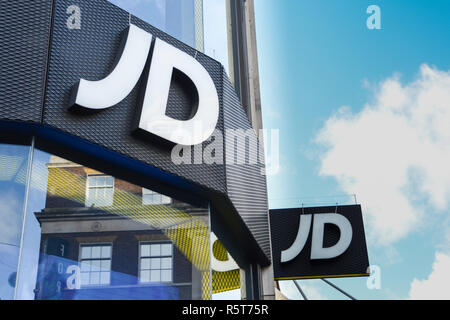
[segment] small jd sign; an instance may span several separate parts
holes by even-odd
[[[369,265],[364,230],[360,205],[346,206],[319,207],[271,210],[270,215],[272,240],[274,273],[277,280],[288,279],[331,277],[368,276],[367,269]]]

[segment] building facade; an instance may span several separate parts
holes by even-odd
[[[51,0],[31,2],[20,0],[0,3],[0,23],[2,46],[0,50],[0,206],[0,299],[211,299],[220,293],[238,290],[241,299],[274,299],[274,292],[264,155],[258,130],[262,128],[256,52],[253,1],[147,0],[144,7],[124,7],[123,1],[89,0]],[[164,77],[153,69],[168,66],[167,94],[162,104],[167,123],[183,125],[202,115],[208,120],[216,109],[213,97],[217,98],[217,119],[213,119],[213,133],[191,145],[177,144],[158,132],[171,132],[166,128],[142,127],[147,107],[156,103],[155,90]],[[121,98],[110,105],[92,109],[121,94]],[[112,80],[121,69],[127,77],[116,76],[117,87],[111,86]],[[90,85],[92,89],[86,102],[80,102]],[[124,65],[139,69],[135,75]],[[110,86],[106,93],[100,85],[106,83]],[[185,142],[186,134],[177,137]],[[154,95],[147,101],[148,91]]]

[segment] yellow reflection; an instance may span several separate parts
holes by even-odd
[[[240,287],[240,269],[223,272],[212,271],[212,280],[213,294],[219,293],[232,290],[239,289]],[[227,251],[220,241],[221,240],[216,240],[213,244],[212,253],[216,259],[220,261],[224,261],[228,260],[228,255]]]

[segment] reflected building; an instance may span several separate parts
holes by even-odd
[[[48,180],[45,209],[34,214],[41,225],[40,257],[35,294],[35,299],[201,299],[210,294],[209,274],[208,239],[208,210],[195,207],[135,185],[55,156],[51,156],[48,166]]]

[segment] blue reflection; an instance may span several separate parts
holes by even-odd
[[[14,290],[16,279],[17,261],[18,263],[19,250],[18,246],[7,244],[1,243],[0,246],[0,299],[12,299],[14,294]]]
[[[180,295],[179,288],[161,283],[149,285],[140,285],[137,277],[132,275],[111,271],[111,279],[112,285],[98,286],[82,286],[81,282],[78,262],[53,255],[41,254],[35,294],[36,300],[176,300],[180,299]]]
[[[47,189],[48,173],[46,166],[50,159],[50,155],[42,151],[35,149],[33,153],[33,158],[31,184],[29,189],[28,198],[28,203],[23,238],[21,260],[19,275],[17,283],[16,298],[23,300],[33,300],[35,297],[34,291],[36,284],[37,268],[39,257],[41,233],[41,226],[33,213],[40,211],[45,206]]]
[[[25,193],[25,185],[28,165],[29,147],[16,145],[0,144],[0,299],[12,299],[14,296],[14,291],[19,254],[23,217]]]
[[[196,28],[195,5],[198,1],[197,5],[201,7],[201,0],[142,0],[138,1],[120,0],[109,0],[109,1],[134,15],[139,18],[149,23],[155,27],[162,30],[167,33],[192,47],[196,47]],[[198,31],[203,32],[203,30]]]

